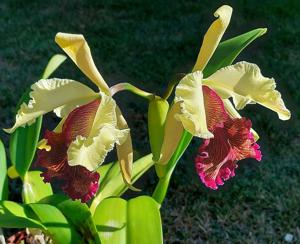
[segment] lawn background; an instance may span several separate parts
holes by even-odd
[[[135,0],[123,1],[45,1],[13,0],[0,2],[0,128],[10,127],[14,119],[15,107],[22,93],[34,82],[38,80],[44,67],[52,55],[61,51],[54,42],[56,32],[83,33],[90,46],[97,66],[110,85],[130,81],[138,86],[160,94],[168,81],[178,74],[188,72],[196,59],[203,35],[214,18],[213,13],[218,7],[225,3],[233,6],[234,10],[231,23],[223,39],[224,40],[258,27],[267,27],[269,32],[245,50],[238,60],[245,60],[258,64],[265,76],[274,77],[286,103],[292,112],[292,119],[287,122],[279,121],[277,115],[259,106],[248,106],[242,114],[252,119],[254,128],[258,131],[261,137],[260,143],[264,157],[261,163],[250,160],[241,162],[235,178],[229,181],[217,191],[207,190],[200,182],[194,171],[193,159],[200,141],[194,141],[180,162],[173,178],[167,198],[162,209],[165,239],[167,243],[196,243],[208,241],[212,243],[262,243],[283,242],[285,234],[290,233],[294,235],[294,242],[300,242],[300,134],[299,121],[300,113],[299,68],[300,6],[299,1],[268,0],[260,1],[212,1],[208,0],[196,1],[191,0],[169,1],[141,1]],[[131,123],[137,154],[148,153],[146,125],[145,127],[147,105],[145,101],[123,92],[117,98]],[[69,59],[54,76],[62,78],[71,78],[91,84],[72,63]],[[151,173],[144,185],[146,189],[152,189],[155,178]],[[46,124],[53,129],[55,118],[51,114],[46,120]],[[1,131],[0,136],[7,145],[8,136]]]

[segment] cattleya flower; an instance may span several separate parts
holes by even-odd
[[[108,152],[112,150],[115,144],[123,178],[126,184],[130,186],[133,155],[131,138],[128,126],[119,108],[111,95],[110,89],[95,66],[88,44],[82,35],[58,33],[55,39],[57,43],[66,53],[86,76],[99,88],[99,92],[95,92],[88,87],[77,81],[65,79],[42,79],[32,85],[30,95],[31,99],[28,104],[22,104],[16,116],[15,126],[5,131],[10,133],[14,132],[18,127],[33,123],[37,117],[52,111],[62,120],[54,131],[46,131],[43,140],[40,141],[36,164],[44,169],[42,174],[45,182],[61,181],[62,189],[73,199],[79,199],[83,202],[88,201],[97,192],[99,179],[97,169],[103,162]]]
[[[290,118],[290,112],[286,108],[279,92],[275,90],[276,86],[274,79],[263,76],[257,65],[245,62],[240,62],[220,69],[210,76],[204,79],[202,72],[218,45],[230,21],[232,10],[230,6],[224,5],[217,10],[214,15],[219,18],[213,22],[204,37],[202,46],[192,73],[186,75],[179,83],[176,89],[174,102],[168,113],[165,125],[164,140],[162,145],[160,158],[157,163],[163,165],[170,160],[180,140],[184,130],[197,137],[205,139],[199,149],[199,153],[195,160],[196,170],[203,183],[214,190],[226,180],[234,176],[238,161],[245,158],[254,158],[260,161],[262,156],[256,141],[259,137],[252,129],[251,120],[241,117],[235,109],[242,109],[248,104],[257,103],[276,112],[281,120],[286,120]],[[232,104],[228,98],[232,98],[235,108]]]

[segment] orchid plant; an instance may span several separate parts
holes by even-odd
[[[151,92],[147,92],[128,83],[120,83],[110,87],[100,73],[95,64],[88,44],[83,35],[62,33],[56,35],[55,40],[58,45],[77,66],[97,87],[97,92],[77,81],[68,79],[48,78],[56,68],[62,64],[65,59],[64,55],[56,55],[50,62],[45,71],[42,79],[33,84],[28,97],[24,96],[17,112],[15,124],[5,131],[11,134],[10,152],[12,165],[7,171],[10,178],[20,177],[23,182],[23,204],[7,201],[7,186],[4,174],[0,180],[0,227],[19,228],[40,229],[56,243],[163,243],[163,238],[159,209],[165,197],[173,170],[193,137],[203,139],[195,160],[195,170],[204,185],[215,190],[234,175],[239,161],[246,158],[253,158],[260,161],[262,156],[257,140],[259,136],[252,128],[251,120],[240,115],[237,111],[242,109],[248,104],[259,104],[276,112],[281,120],[290,119],[290,114],[276,88],[275,80],[263,76],[258,66],[244,61],[231,65],[237,55],[251,42],[266,32],[266,29],[257,29],[220,43],[222,37],[230,22],[232,11],[230,6],[224,5],[215,11],[216,20],[212,23],[205,35],[197,60],[191,72],[186,74],[180,81],[171,82],[162,97]],[[114,99],[114,95],[122,91],[131,92],[148,100],[148,128],[151,153],[133,162],[133,151],[130,129],[119,107]],[[132,185],[153,165],[156,169],[158,183],[152,196],[141,196],[127,201],[119,197],[129,188],[134,191],[141,191]],[[41,126],[41,116],[52,111],[61,120],[53,131],[46,130],[38,143]],[[116,146],[118,164],[105,162],[106,155]],[[1,166],[6,169],[4,150],[2,145],[1,150]],[[29,170],[37,148],[38,149],[33,171]],[[64,194],[53,192],[52,186],[59,187]],[[174,91],[175,95],[172,102],[169,97]]]

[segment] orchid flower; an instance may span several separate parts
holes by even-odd
[[[290,118],[290,112],[286,108],[279,92],[275,90],[276,86],[274,79],[263,76],[257,65],[245,62],[241,62],[222,68],[204,80],[202,72],[218,45],[230,21],[232,10],[231,6],[223,5],[215,13],[216,19],[205,34],[197,60],[192,72],[188,74],[181,80],[176,88],[174,102],[168,113],[165,124],[164,140],[162,145],[160,158],[156,164],[165,165],[170,160],[180,140],[184,130],[197,137],[204,139],[203,143],[200,147],[198,155],[195,160],[196,170],[202,181],[206,186],[215,189],[226,180],[235,175],[234,171],[237,166],[237,161],[246,158],[254,158],[260,161],[262,156],[256,141],[258,137],[252,129],[251,121],[240,116],[236,109],[242,109],[248,104],[257,103],[276,112],[281,120],[286,120]],[[234,107],[229,99],[233,99]]]
[[[133,156],[130,130],[119,108],[112,97],[110,90],[94,63],[88,44],[82,35],[58,33],[55,39],[57,43],[81,70],[98,88],[100,92],[96,92],[79,82],[67,79],[42,79],[32,85],[30,95],[31,99],[28,104],[22,104],[16,116],[16,121],[13,127],[4,131],[12,134],[18,127],[33,123],[37,117],[52,111],[62,119],[54,131],[46,131],[44,139],[40,141],[36,164],[45,170],[42,174],[45,182],[62,181],[62,189],[73,199],[79,199],[83,202],[88,201],[97,192],[99,179],[97,169],[103,162],[108,152],[116,146],[120,166],[124,182],[130,187]]]

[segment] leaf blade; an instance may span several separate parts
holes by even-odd
[[[108,169],[110,170],[105,170],[105,177],[101,183],[100,188],[95,197],[92,203],[90,208],[92,212],[94,212],[99,203],[104,199],[110,197],[115,196],[119,196],[125,192],[129,187],[124,183],[120,169],[117,163],[115,163]],[[136,182],[140,177],[145,172],[154,165],[152,158],[152,154],[148,154],[133,163],[132,179],[132,183]],[[101,173],[101,166],[100,171]]]
[[[267,28],[257,28],[259,29],[255,29],[243,34],[224,41],[220,43],[220,44],[216,50],[215,53],[204,70],[204,77],[206,77],[212,74],[217,70],[228,65],[232,64],[232,63],[241,52],[252,42],[257,38],[263,35],[267,32]]]
[[[142,196],[126,201],[120,198],[108,198],[102,201],[97,208],[93,217],[98,228],[100,238],[102,243],[129,243],[163,243],[161,219],[159,209],[160,207],[158,203],[148,196]]]
[[[51,195],[41,200],[40,203],[50,204],[58,208],[63,214],[70,223],[75,227],[77,231],[83,238],[83,239],[89,243],[100,243],[100,241],[97,230],[90,211],[87,205],[83,204],[78,201],[74,201],[70,199],[63,195]]]
[[[23,178],[30,167],[35,155],[37,145],[40,133],[42,122],[42,116],[38,118],[32,125],[18,128],[15,132],[11,134],[9,145],[10,158],[13,165],[18,174]],[[57,54],[52,57],[48,63],[43,74],[42,78],[47,78],[65,61],[66,57],[63,55]],[[18,109],[23,102],[27,103],[30,99],[29,94],[31,89],[28,89],[23,95],[20,100],[17,107]]]
[[[11,201],[1,201],[0,204],[0,227],[9,228],[35,228],[46,229],[46,227],[38,221],[33,218],[32,219],[29,213],[28,215],[28,209],[26,209],[26,207],[21,204],[16,203]]]
[[[52,188],[50,184],[43,181],[40,175],[42,173],[39,171],[29,171],[25,174],[24,178],[22,191],[23,201],[26,203],[33,203],[37,202],[43,198],[47,196],[49,196],[53,194]]]
[[[38,203],[33,203],[28,205],[38,217],[40,221],[47,229],[47,231],[55,243],[83,243],[81,238],[74,228],[68,221],[64,215],[55,207],[51,205]]]
[[[5,148],[1,140],[0,141],[0,200],[6,200],[8,196],[8,187],[7,170],[7,166],[6,157]]]

